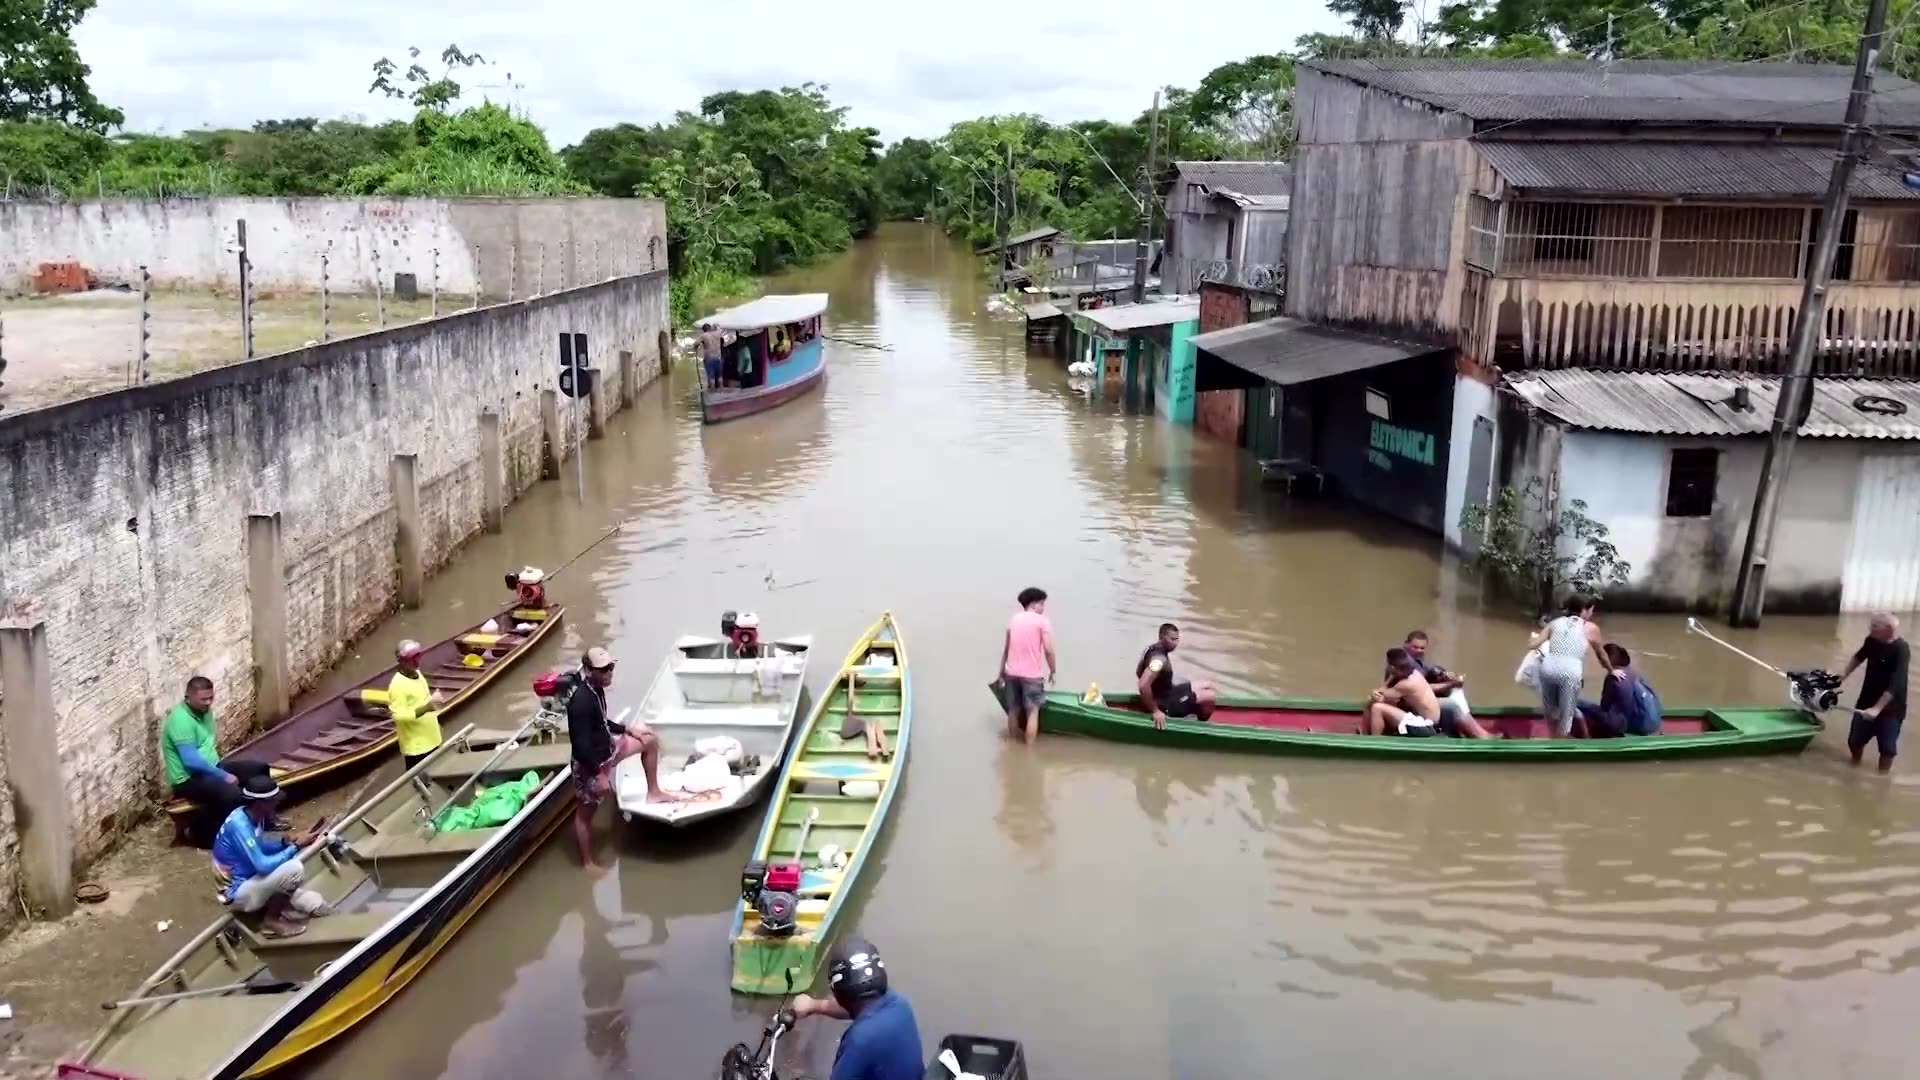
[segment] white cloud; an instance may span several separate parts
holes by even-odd
[[[1101,5],[912,5],[853,0],[712,0],[696,4],[599,0],[402,0],[183,0],[103,0],[76,32],[97,96],[125,111],[131,129],[173,131],[278,117],[404,117],[404,106],[367,94],[373,60],[388,55],[404,68],[406,47],[417,44],[429,62],[450,41],[497,62],[497,68],[463,77],[471,97],[511,98],[564,146],[601,124],[662,121],[714,91],[824,82],[854,122],[879,128],[886,139],[937,135],[955,121],[987,113],[1033,112],[1058,121],[1086,118],[1129,119],[1143,111],[1159,85],[1193,86],[1210,68],[1251,54],[1284,50],[1302,33],[1338,30],[1339,22],[1311,1],[1198,8],[1139,0],[1113,0]]]

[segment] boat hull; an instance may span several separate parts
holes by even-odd
[[[783,936],[762,932],[757,914],[744,900],[736,903],[732,929],[732,988],[741,993],[780,996],[812,985],[825,947],[884,830],[903,777],[911,735],[912,675],[904,642],[890,613],[863,633],[797,733],[754,848],[753,860],[777,862],[793,859],[798,846],[803,867],[795,932]],[[891,760],[868,760],[863,737],[843,738],[851,712],[860,721],[878,723],[887,734]],[[844,866],[827,870],[819,862],[819,852],[830,843],[849,855]],[[855,794],[844,785],[863,782],[877,786],[877,791]]]
[[[826,367],[822,364],[790,381],[772,386],[742,390],[702,391],[703,421],[709,425],[766,411],[795,400],[823,385],[826,378]]]
[[[397,668],[390,667],[342,692],[323,700],[227,752],[222,757],[264,761],[270,765],[279,784],[291,802],[324,791],[391,750],[397,741],[391,721],[356,715],[350,702],[365,691],[383,693]],[[467,686],[449,694],[437,712],[443,724],[500,679],[507,670],[535,649],[564,618],[564,606],[533,610],[509,604],[473,626],[426,649],[420,666],[433,679],[441,664],[455,663],[463,654],[462,640],[475,636],[490,619],[507,628],[521,622],[535,622],[535,628],[491,660]],[[310,764],[292,765],[288,756],[350,724],[363,727],[364,734],[343,743],[338,751]],[[200,808],[191,800],[175,798],[165,805],[179,828]]]
[[[1050,692],[1041,711],[1041,730],[1048,732],[1170,748],[1268,754],[1372,759],[1530,762],[1686,759],[1801,752],[1820,730],[1817,720],[1796,709],[1667,709],[1662,735],[1609,739],[1550,739],[1536,710],[1520,708],[1474,709],[1476,719],[1506,737],[1484,740],[1442,737],[1415,738],[1359,735],[1361,702],[1271,698],[1221,698],[1212,721],[1169,720],[1164,729],[1156,729],[1135,695],[1108,695],[1103,705],[1088,704],[1072,692]]]

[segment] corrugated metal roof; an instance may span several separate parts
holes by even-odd
[[[698,321],[703,324],[710,323],[722,330],[749,331],[782,324],[804,321],[824,312],[828,304],[828,293],[811,294],[769,295],[740,306],[719,312]]]
[[[1151,302],[1117,305],[1089,310],[1081,313],[1090,321],[1111,332],[1121,332],[1199,319],[1199,301],[1195,301]]]
[[[1482,157],[1514,187],[1603,194],[1651,194],[1694,197],[1773,196],[1816,198],[1824,194],[1836,152],[1835,147],[1798,144],[1746,144],[1703,141],[1607,141],[1481,141],[1474,144]],[[1892,170],[1867,165],[1854,172],[1851,193],[1855,198],[1920,200]]]
[[[1291,193],[1292,169],[1290,163],[1277,161],[1175,161],[1180,182],[1205,185],[1210,188],[1225,187],[1247,195],[1260,196],[1286,195]]]
[[[1839,127],[1852,80],[1849,66],[1711,61],[1628,61],[1606,65],[1590,60],[1499,60],[1452,58],[1380,58],[1353,60],[1302,60],[1301,66],[1359,82],[1482,121],[1593,121],[1735,125]],[[1920,85],[1884,73],[1876,77],[1868,116],[1874,127],[1920,129]]]
[[[1782,380],[1776,377],[1705,373],[1665,373],[1571,369],[1509,375],[1502,384],[1529,404],[1571,426],[1598,430],[1688,436],[1742,436],[1768,433]],[[1920,380],[1821,378],[1814,379],[1814,394],[1808,422],[1799,429],[1802,436],[1920,439]],[[1738,387],[1747,386],[1751,407],[1741,411],[1730,404]]]
[[[1025,317],[1030,321],[1035,321],[1062,316],[1066,313],[1057,306],[1051,303],[1037,303],[1024,307]]]
[[[1276,384],[1285,387],[1443,350],[1437,346],[1386,339],[1293,319],[1280,317],[1198,335],[1191,339],[1196,348]]]
[[[1209,189],[1215,194],[1228,199],[1244,209],[1251,209],[1259,211],[1274,210],[1284,211],[1290,209],[1290,195],[1251,195],[1223,187],[1213,187]]]
[[[1006,245],[1010,247],[1042,239],[1059,234],[1062,230],[1049,226],[1042,226],[1007,238]],[[1000,250],[1000,245],[996,244],[980,250],[982,254],[990,253]]]

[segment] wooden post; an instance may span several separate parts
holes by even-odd
[[[401,605],[410,609],[420,608],[423,599],[425,575],[418,480],[416,471],[417,457],[413,454],[396,454],[390,461],[390,476],[397,521],[395,539],[398,568],[398,592]]]
[[[483,490],[483,530],[489,533],[499,533],[502,529],[506,502],[501,415],[491,410],[483,410],[479,418],[480,440],[480,462]]]
[[[635,359],[635,354],[630,350],[620,350],[617,355],[621,381],[620,404],[621,409],[632,408],[637,398],[638,388],[638,369]]]
[[[557,389],[549,388],[541,391],[541,411],[543,434],[542,477],[546,479],[558,479],[560,475],[560,465],[565,456],[565,438],[559,410]]]
[[[596,439],[603,437],[605,424],[606,408],[605,379],[601,377],[604,373],[596,371],[589,378],[589,387],[587,401],[587,426],[586,437]]]
[[[0,704],[0,729],[4,730],[10,784],[15,807],[21,890],[28,904],[44,916],[57,917],[73,910],[73,855],[69,805],[59,759],[57,721],[51,685],[51,668],[44,622],[0,627],[0,683],[6,690]]]
[[[247,520],[247,552],[252,648],[256,694],[256,726],[266,728],[286,718],[291,710],[287,650],[287,615],[285,565],[280,514],[250,514]]]

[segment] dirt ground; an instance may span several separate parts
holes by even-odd
[[[171,846],[172,828],[158,812],[85,878],[108,888],[108,898],[57,921],[20,924],[0,942],[0,1001],[12,1007],[13,1018],[0,1021],[0,1080],[50,1077],[58,1061],[76,1052],[107,1018],[101,1003],[132,995],[139,983],[204,926],[221,915],[206,850]],[[320,813],[337,817],[361,795],[399,774],[397,758],[348,788],[315,798],[286,812],[297,828],[307,826]]]
[[[125,387],[133,382],[139,318],[138,294],[102,288],[91,292],[0,301],[0,354],[8,362],[0,391],[0,410],[13,413]],[[150,301],[149,381],[168,379],[243,360],[238,298],[232,294],[193,291],[154,293]],[[263,356],[298,348],[321,337],[319,296],[261,293],[254,301],[255,355]],[[371,296],[337,295],[330,298],[328,325],[333,339],[380,329],[379,309]],[[430,318],[431,300],[400,302],[388,297],[384,304],[387,327]],[[442,297],[442,314],[464,307],[468,300]]]

